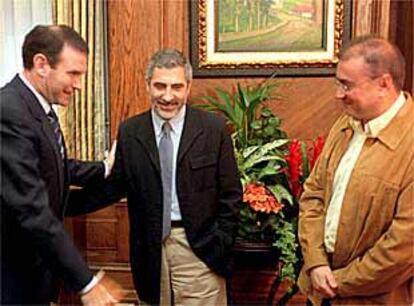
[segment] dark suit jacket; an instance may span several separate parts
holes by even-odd
[[[56,143],[54,133],[43,109],[33,94],[17,76],[0,91],[1,179],[0,203],[1,209],[1,304],[17,303],[26,304],[48,303],[56,296],[59,278],[63,279],[68,287],[74,290],[81,290],[91,279],[92,275],[81,255],[64,229],[62,222],[66,207],[69,184],[81,185],[103,180],[104,168],[102,163],[88,163],[71,160],[62,161]]]
[[[188,240],[195,254],[218,274],[225,275],[229,272],[228,267],[229,252],[237,229],[238,215],[241,201],[242,191],[230,136],[227,134],[224,120],[213,114],[187,107],[185,121],[178,152],[176,185],[182,220]],[[127,194],[130,224],[130,247],[132,271],[136,288],[140,298],[145,301],[154,304],[159,303],[162,223],[163,206],[162,189],[158,151],[154,134],[150,111],[129,119],[120,126],[115,164],[112,174],[105,187],[95,191],[91,190],[88,195],[85,190],[72,199],[82,211],[85,207],[84,203],[88,203],[88,209],[92,210],[117,200]]]

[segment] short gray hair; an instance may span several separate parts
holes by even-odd
[[[185,71],[185,75],[187,82],[192,81],[192,67],[188,59],[184,55],[184,54],[176,49],[170,48],[165,48],[156,52],[151,58],[148,64],[146,72],[145,78],[148,84],[150,83],[153,76],[154,68],[165,68],[169,69],[177,67],[183,67]]]
[[[405,78],[405,60],[397,46],[382,38],[372,35],[367,35],[365,36],[357,37],[350,42],[342,52],[339,59],[345,61],[357,57],[362,57],[369,68],[369,72],[372,78],[377,77],[385,73],[389,73],[391,76],[395,87],[399,90],[403,89]]]

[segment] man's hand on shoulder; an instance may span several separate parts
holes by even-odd
[[[318,266],[320,267],[313,268],[310,272],[310,276],[313,290],[314,290],[318,293],[325,298],[334,298],[336,295],[336,291],[338,286],[334,277],[332,271],[329,266]]]

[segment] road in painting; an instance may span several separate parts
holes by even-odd
[[[324,0],[219,0],[215,1],[217,16],[216,33],[218,33],[218,38],[217,51],[224,52],[228,51],[231,52],[264,52],[268,51],[279,52],[283,52],[320,51],[323,45],[324,4]]]

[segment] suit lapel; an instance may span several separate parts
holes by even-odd
[[[133,133],[144,148],[153,164],[160,174],[160,166],[158,150],[156,143],[151,114],[151,111],[147,111],[144,115],[142,124],[137,124],[136,129]],[[203,133],[201,122],[201,119],[195,111],[191,107],[187,106],[184,126],[180,142],[177,160],[177,165],[180,163],[185,155],[199,135]]]
[[[36,120],[40,122],[42,130],[51,147],[54,154],[54,160],[58,173],[60,192],[62,195],[64,186],[64,173],[63,164],[61,160],[61,156],[57,145],[55,135],[49,122],[46,115],[44,110],[35,96],[31,91],[23,82],[17,75],[12,82],[13,86],[15,86],[17,91],[22,97],[24,101],[28,107],[32,115]]]
[[[185,120],[179,148],[177,162],[177,166],[181,162],[186,153],[190,148],[199,135],[203,134],[203,131],[201,123],[201,119],[195,111],[191,107],[187,105]]]
[[[151,111],[147,111],[144,115],[143,119],[143,123],[136,126],[136,131],[132,132],[141,144],[147,153],[151,161],[160,174],[160,166],[158,150],[156,143],[155,134],[152,122]]]

